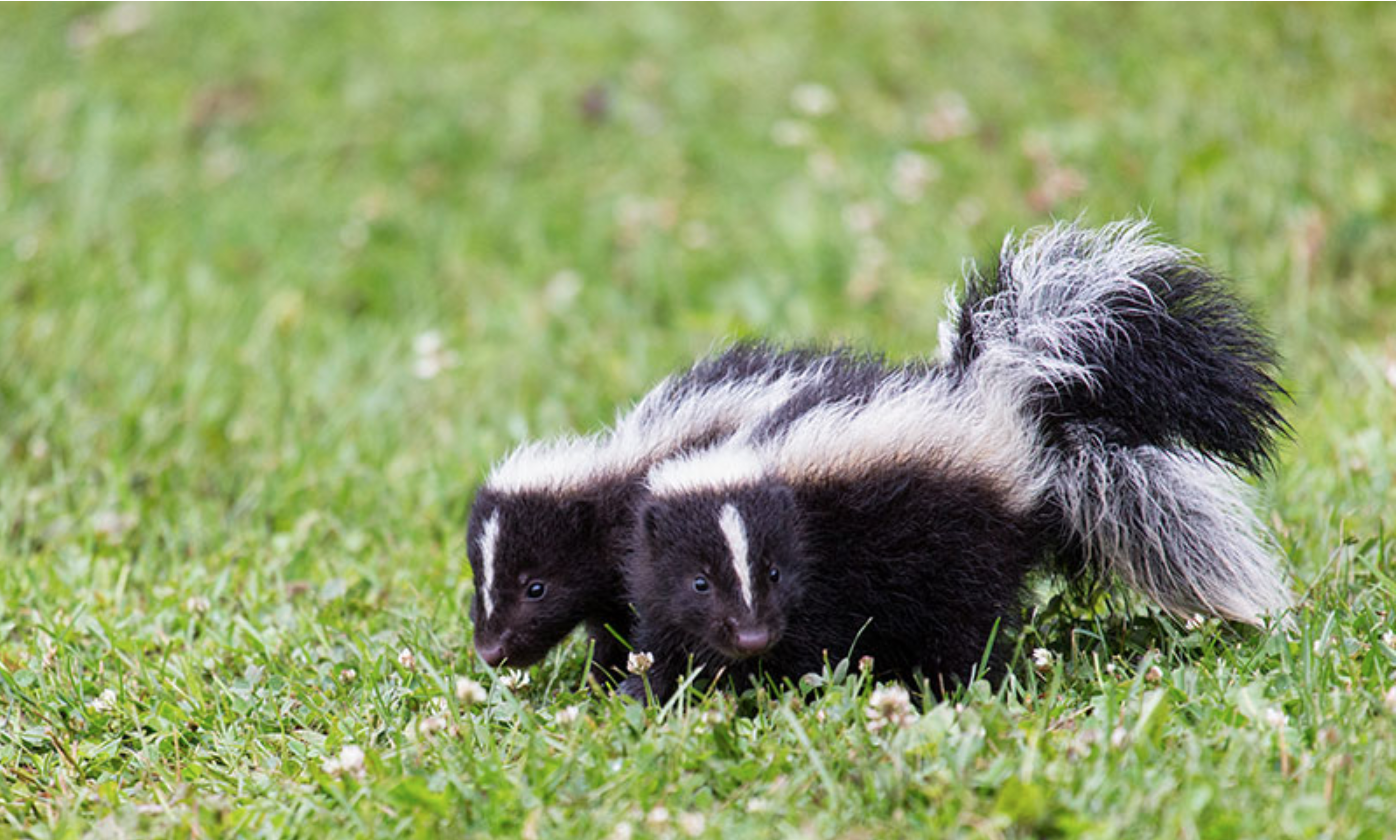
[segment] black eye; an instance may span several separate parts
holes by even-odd
[[[768,575],[769,579],[772,583],[778,582],[780,578],[780,574],[778,568],[772,567],[769,571]]]
[[[542,598],[545,594],[546,588],[544,583],[535,581],[528,586],[525,592],[526,597],[531,600],[537,600]]]
[[[705,576],[699,576],[694,579],[693,584],[694,590],[701,593],[705,593],[710,589],[710,585]]]

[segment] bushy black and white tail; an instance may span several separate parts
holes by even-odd
[[[942,326],[942,356],[951,374],[982,384],[985,380],[1036,424],[1041,436],[1040,469],[1069,541],[1094,568],[1114,574],[1171,612],[1208,614],[1253,623],[1289,605],[1289,595],[1265,531],[1250,508],[1248,488],[1236,473],[1260,473],[1269,462],[1276,437],[1287,429],[1275,402],[1283,393],[1272,375],[1277,360],[1269,340],[1225,286],[1189,252],[1157,242],[1145,222],[1129,220],[1092,231],[1064,223],[1005,241],[995,275],[969,275],[963,297]]]

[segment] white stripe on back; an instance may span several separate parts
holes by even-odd
[[[739,582],[743,599],[749,609],[754,605],[751,586],[751,577],[748,554],[749,548],[743,520],[733,504],[727,503],[720,509],[719,526],[727,541],[731,552],[733,565]]]
[[[490,616],[494,608],[493,595],[494,565],[499,529],[499,511],[497,508],[485,523],[480,542],[480,549],[482,562],[483,578],[481,593],[484,605],[486,618]]]
[[[715,433],[723,438],[759,421],[782,406],[799,388],[827,374],[828,363],[795,370],[724,381],[675,396],[671,380],[664,381],[630,411],[621,413],[611,431],[526,444],[514,450],[492,469],[484,484],[497,492],[514,493],[535,491],[570,492],[599,480],[648,470],[653,464],[673,455],[686,440]]]

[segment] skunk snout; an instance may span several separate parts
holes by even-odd
[[[742,657],[756,656],[766,652],[772,646],[773,634],[766,626],[740,626],[735,619],[729,619],[726,623],[732,651]]]
[[[764,628],[752,628],[738,631],[734,638],[734,643],[738,650],[753,655],[762,653],[770,646],[771,633]]]
[[[484,662],[491,667],[498,667],[506,657],[506,642],[509,635],[507,631],[498,638],[494,639],[483,639],[477,636],[475,643],[477,653]]]

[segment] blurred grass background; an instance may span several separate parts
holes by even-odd
[[[320,760],[265,746],[294,714],[331,754],[341,741],[384,741],[384,721],[415,713],[411,690],[359,721],[334,676],[348,665],[389,675],[402,644],[467,675],[469,575],[461,539],[464,507],[487,464],[522,438],[597,427],[664,374],[736,335],[851,342],[905,356],[931,352],[943,298],[967,257],[990,260],[1004,234],[1065,217],[1094,224],[1141,212],[1231,277],[1280,340],[1296,433],[1264,498],[1319,632],[1365,638],[1389,625],[1394,595],[1387,528],[1396,505],[1396,78],[1390,71],[1396,14],[1381,6],[288,6],[11,5],[0,10],[0,658],[10,729],[0,753],[10,826],[58,835],[103,818],[127,827],[284,828],[340,820],[315,789],[281,810],[253,795],[309,782]],[[167,782],[194,748],[142,717],[87,730],[83,709],[115,676],[134,708],[225,727],[226,745],[205,742],[205,781]],[[131,805],[147,787],[226,798],[223,810],[142,816]],[[446,811],[465,826],[521,829],[520,805],[490,809],[464,795]],[[1377,695],[1391,684],[1396,653],[1373,644],[1358,681]],[[223,716],[220,686],[266,693],[266,673],[271,669],[279,698]],[[1313,826],[1360,813],[1364,795],[1396,785],[1388,767],[1343,809],[1329,799]],[[577,833],[606,836],[622,794],[577,804],[602,810]],[[861,824],[834,796],[811,807],[821,828]],[[1259,833],[1278,829],[1242,796],[1229,814]],[[499,770],[524,787],[538,782],[501,748]],[[972,797],[962,805],[963,830],[993,809]],[[72,761],[42,727],[73,733]],[[1283,788],[1256,784],[1258,802],[1283,801]],[[554,658],[553,675],[576,665],[572,649]],[[371,788],[352,801],[379,815]]]

